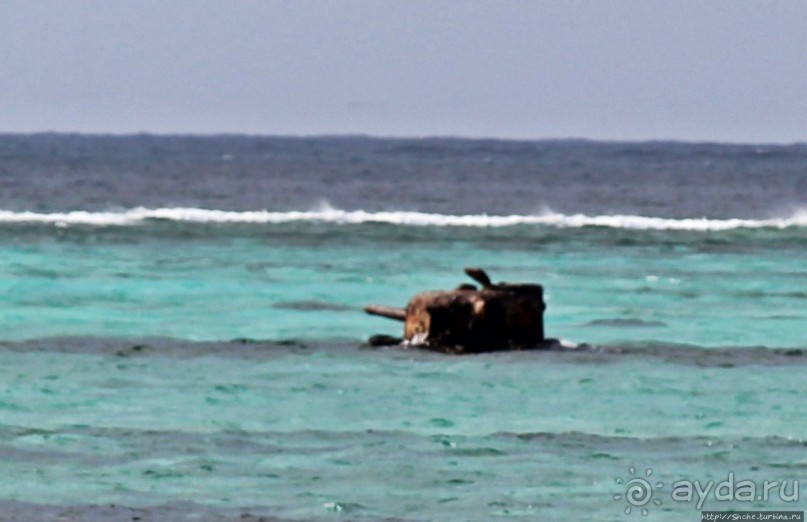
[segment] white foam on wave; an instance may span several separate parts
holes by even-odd
[[[640,230],[721,231],[737,229],[807,227],[807,209],[799,210],[789,217],[757,220],[747,219],[726,219],[692,218],[675,219],[632,215],[612,215],[590,216],[581,214],[567,215],[549,211],[534,215],[491,215],[483,214],[461,215],[450,215],[409,211],[390,211],[370,212],[362,210],[346,211],[323,206],[315,210],[278,212],[272,211],[229,211],[194,208],[166,208],[148,209],[142,207],[119,211],[92,212],[88,211],[75,211],[54,213],[20,212],[0,210],[0,223],[50,223],[63,226],[74,225],[116,226],[135,225],[150,220],[161,220],[183,222],[212,223],[278,224],[294,222],[320,222],[342,224],[384,223],[405,226],[464,227],[505,227],[519,225],[539,225],[566,228],[599,227]]]

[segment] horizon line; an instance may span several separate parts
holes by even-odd
[[[478,142],[489,141],[518,143],[577,142],[607,144],[652,144],[657,143],[691,145],[745,146],[765,146],[784,147],[807,146],[807,140],[799,140],[786,142],[766,141],[761,142],[745,141],[668,138],[644,138],[628,139],[596,138],[580,136],[528,138],[514,137],[478,136],[451,134],[408,135],[360,133],[291,133],[287,134],[273,133],[259,133],[223,131],[219,132],[198,132],[124,131],[120,132],[47,130],[35,131],[10,131],[0,130],[0,137],[74,136],[91,138],[110,137],[116,138],[137,137],[170,138],[245,138],[317,140],[332,139],[357,139],[387,141],[459,141]]]

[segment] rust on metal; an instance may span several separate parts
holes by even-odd
[[[466,268],[465,273],[482,285],[481,289],[466,283],[452,291],[430,291],[417,294],[410,300],[405,309],[373,305],[366,307],[367,313],[404,321],[404,341],[411,345],[460,353],[474,353],[512,349],[526,349],[540,347],[546,340],[544,336],[543,315],[545,309],[542,286],[537,284],[513,284],[503,283],[493,284],[484,270],[477,268]]]

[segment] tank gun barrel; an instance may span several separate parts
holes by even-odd
[[[367,314],[379,316],[403,322],[406,322],[406,310],[402,308],[379,305],[367,305],[364,310]]]

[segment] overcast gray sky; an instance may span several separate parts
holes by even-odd
[[[807,1],[698,0],[694,1],[521,1],[357,0],[301,1],[3,0],[0,4],[0,131],[154,132],[158,133],[365,134],[388,136],[456,136],[516,138],[672,139],[741,142],[807,142]]]

